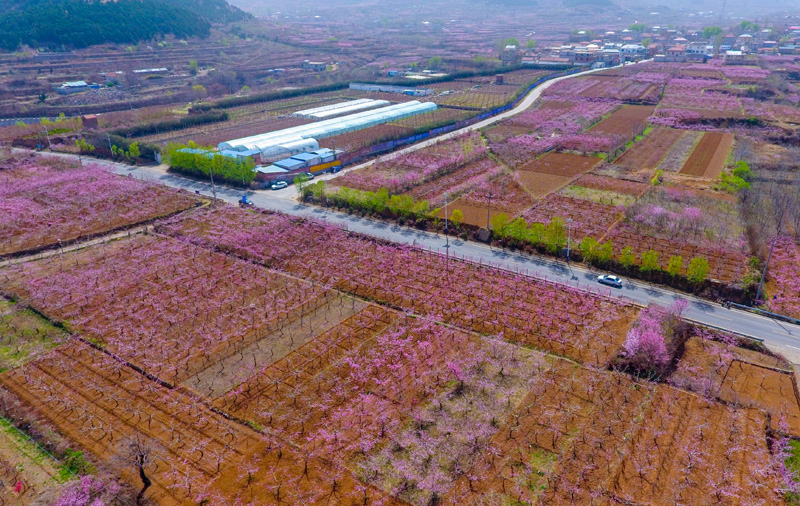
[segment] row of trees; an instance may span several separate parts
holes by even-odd
[[[224,156],[214,152],[212,147],[203,147],[191,142],[187,145],[171,143],[167,146],[165,159],[170,166],[170,170],[196,176],[215,178],[230,184],[238,184],[245,186],[255,179],[255,163],[251,157],[235,158]]]
[[[590,236],[574,242],[574,247],[585,263],[611,268],[615,264],[629,273],[637,272],[645,276],[654,276],[665,272],[674,280],[684,277],[693,285],[700,286],[708,279],[710,268],[707,258],[694,256],[686,266],[682,255],[670,256],[666,270],[662,266],[658,252],[651,249],[641,254],[637,265],[637,256],[632,247],[627,246],[615,257],[613,244],[608,240],[602,244]],[[353,189],[344,187],[329,193],[326,182],[320,181],[310,185],[302,180],[296,180],[298,190],[303,198],[335,205],[349,210],[384,215],[388,212],[394,217],[399,218],[436,221],[438,226],[440,208],[431,209],[429,201],[424,200],[416,201],[409,195],[390,195],[387,189],[383,188],[376,192]],[[555,217],[546,224],[537,222],[529,224],[521,217],[512,220],[504,213],[499,213],[490,219],[493,236],[515,247],[529,245],[552,255],[558,255],[570,245],[567,223],[562,217]],[[451,211],[448,217],[455,230],[460,232],[464,217],[462,211],[456,208]]]
[[[416,200],[409,195],[389,195],[388,189],[382,188],[376,192],[359,190],[346,187],[339,188],[335,191],[329,191],[325,181],[319,181],[313,184],[306,185],[302,179],[296,180],[298,190],[304,199],[312,199],[316,202],[323,202],[354,211],[363,211],[368,213],[381,214],[388,212],[394,217],[401,218],[434,219],[439,212],[438,208],[432,209],[428,200]]]
[[[612,267],[615,262],[627,272],[638,269],[639,273],[648,276],[665,272],[673,278],[679,278],[683,273],[684,261],[681,255],[670,256],[667,269],[662,269],[658,252],[651,249],[642,253],[638,266],[636,255],[632,247],[628,246],[622,249],[619,255],[615,258],[613,244],[609,241],[602,243],[591,237],[586,237],[576,243],[576,248],[585,263],[607,267]],[[491,219],[494,237],[508,241],[513,245],[529,244],[539,249],[543,249],[551,254],[559,254],[568,244],[568,232],[565,220],[560,217],[554,217],[548,224],[538,223],[529,224],[521,217],[511,221],[506,214],[500,213]],[[710,268],[707,260],[703,257],[696,257],[691,259],[686,269],[685,277],[694,285],[700,285],[707,280]]]

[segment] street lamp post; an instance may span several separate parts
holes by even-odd
[[[570,261],[570,257],[571,235],[571,225],[573,221],[570,217],[567,220],[568,234],[567,253],[566,257],[568,262]]]

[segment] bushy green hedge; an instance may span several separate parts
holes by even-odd
[[[255,179],[255,163],[251,158],[237,159],[214,153],[210,157],[205,153],[190,153],[179,151],[185,148],[200,149],[210,152],[212,148],[202,148],[190,142],[190,145],[172,144],[168,145],[166,152],[166,161],[170,166],[170,170],[186,174],[203,177],[212,176],[218,181],[236,185],[248,184]]]

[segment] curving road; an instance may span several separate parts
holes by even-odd
[[[667,305],[680,298],[686,299],[689,304],[684,316],[693,321],[762,340],[769,347],[796,364],[800,364],[800,326],[786,323],[737,309],[725,309],[714,303],[660,286],[638,281],[626,280],[622,289],[613,290],[596,283],[599,272],[577,265],[553,259],[511,252],[475,242],[449,239],[442,235],[394,225],[381,221],[363,218],[327,209],[296,203],[296,188],[291,187],[281,191],[248,191],[248,197],[257,207],[296,216],[326,221],[354,232],[379,238],[402,244],[406,244],[476,262],[490,263],[500,268],[522,272],[530,276],[592,292],[619,297],[640,305],[655,303]],[[161,167],[131,167],[118,163],[84,157],[83,163],[99,163],[109,167],[114,172],[205,195],[211,195],[211,184],[168,173]],[[417,144],[388,156],[420,149],[437,141],[485,126],[525,110],[539,97],[544,89],[564,78],[559,78],[536,88],[513,110],[458,131]],[[241,199],[242,191],[223,187],[216,187],[216,197],[234,205]],[[78,158],[74,155],[48,154],[52,156]]]
[[[507,118],[520,114],[532,106],[542,95],[545,90],[557,83],[564,80],[580,76],[585,76],[597,72],[608,71],[608,67],[602,69],[588,70],[578,73],[552,79],[543,83],[532,90],[512,109],[463,128],[421,141],[410,146],[375,158],[361,164],[349,167],[335,174],[323,174],[315,179],[320,180],[329,180],[355,170],[367,167],[379,162],[387,161],[399,156],[419,150],[432,145],[438,142],[453,138],[466,133],[478,130]],[[283,190],[278,190],[273,193],[274,196],[288,200],[296,200],[296,191],[291,186]],[[631,63],[631,65],[648,62],[652,60],[645,60],[637,63]]]

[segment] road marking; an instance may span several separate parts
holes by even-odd
[[[785,336],[797,338],[799,336],[792,334],[780,331],[774,331],[774,333],[785,335]]]
[[[792,348],[798,350],[800,350],[800,347],[796,347],[791,345],[785,345],[789,348]]]
[[[713,317],[729,321],[734,321],[730,318],[726,317],[712,314]]]

